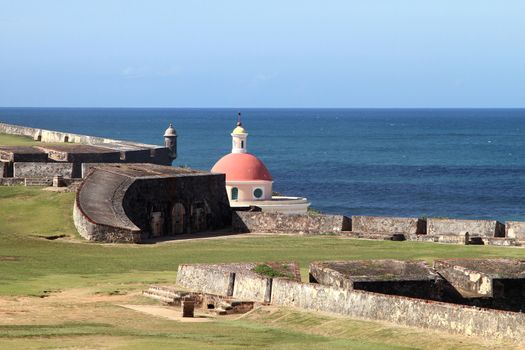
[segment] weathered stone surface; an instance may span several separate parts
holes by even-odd
[[[407,235],[408,234],[426,234],[426,224],[425,220],[417,218],[391,217],[367,216],[352,216],[352,231],[356,232],[371,233],[381,233],[394,234],[399,233]]]
[[[506,237],[515,239],[518,241],[524,241],[525,243],[525,222],[521,221],[507,221],[506,224]]]
[[[230,265],[232,264],[218,265],[196,264],[181,264],[179,266],[176,280],[177,284],[187,288],[192,291],[196,291],[204,293],[215,294],[226,296],[232,296],[234,292],[235,275],[235,271],[243,268]]]
[[[170,165],[176,156],[167,147],[96,137],[65,132],[46,130],[8,124],[0,123],[0,133],[24,136],[43,142],[37,146],[0,146],[0,160],[10,162],[62,162],[73,163],[73,171],[71,176],[76,178],[82,176],[81,167],[83,163],[147,163],[165,165]],[[51,178],[54,174],[42,173],[36,177],[46,177]],[[50,143],[64,143],[63,145],[49,144]]]
[[[315,262],[310,264],[310,281],[342,288],[364,290],[379,293],[401,295],[436,300],[440,297],[438,293],[440,288],[436,285],[441,282],[441,278],[423,261],[412,260],[408,261],[394,260],[348,260],[344,261]]]
[[[465,220],[441,218],[427,218],[427,233],[430,235],[439,235],[462,234],[468,232],[470,236],[478,235],[484,237],[503,237],[505,234],[505,229],[503,224],[494,220]]]
[[[7,178],[0,178],[0,185],[3,186],[7,186],[24,185],[25,179],[21,178],[17,178],[9,177]]]
[[[487,245],[506,246],[516,246],[521,245],[517,241],[516,239],[512,238],[500,237],[496,237],[498,238],[486,238],[485,241]]]
[[[265,212],[246,212],[238,211],[233,213],[232,220],[232,224],[234,231],[240,232],[279,233],[318,234],[327,234],[340,233],[351,229],[351,223],[348,217],[337,215],[319,215],[297,214],[288,214]]]
[[[85,215],[75,201],[73,209],[73,220],[79,234],[84,238],[91,241],[113,243],[117,242],[120,243],[140,243],[143,239],[141,232],[136,226],[122,227],[124,226],[118,227],[107,224],[94,223],[89,217]]]
[[[0,146],[0,160],[8,162],[44,162],[48,161],[48,157],[46,153],[34,147],[28,146]]]
[[[125,240],[136,242],[152,236],[168,236],[176,234],[199,232],[223,228],[230,224],[231,212],[225,190],[224,174],[213,174],[187,169],[147,164],[115,164],[94,169],[85,179],[78,191],[76,206],[78,213],[86,217],[87,221],[96,225],[100,225],[95,234],[84,233],[83,237],[99,237],[106,228],[108,232],[108,237],[112,237],[115,228],[124,230],[117,232],[141,232],[138,236],[133,233],[133,239]],[[87,225],[82,225],[82,220],[76,220],[81,226],[79,232],[93,228]]]
[[[521,313],[497,311],[439,302],[431,302],[418,299],[351,290],[316,284],[305,284],[278,278],[273,280],[272,291],[272,304],[283,306],[294,307],[315,311],[331,312],[360,319],[385,321],[401,325],[440,330],[452,333],[510,340],[521,342],[525,341],[525,314]]]
[[[239,272],[235,274],[235,284],[233,297],[242,300],[247,300],[259,302],[270,302],[271,294],[272,278],[259,276],[253,273]]]
[[[525,297],[525,262],[517,259],[444,259],[444,260],[434,260],[434,269],[442,276],[465,298],[478,298],[482,297],[501,298],[521,298]]]
[[[194,314],[195,304],[193,300],[184,300],[181,302],[182,312],[182,317],[190,317],[190,318],[194,317]]]
[[[57,175],[61,176],[65,178],[71,178],[73,171],[73,163],[60,163],[38,162],[14,162],[14,177],[21,178],[42,178],[40,177],[51,178]]]
[[[7,177],[8,167],[9,163],[5,162],[0,162],[0,178],[2,178]]]
[[[464,245],[469,244],[470,235],[466,232],[458,234],[450,234],[432,235],[426,234],[428,235],[412,235],[408,236],[408,239],[411,240],[423,242],[434,242],[439,243],[456,244],[460,244]]]

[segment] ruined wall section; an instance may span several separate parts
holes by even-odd
[[[205,265],[193,264],[189,265],[181,264],[178,269],[176,283],[193,291],[205,293],[229,296],[233,295],[234,282],[236,273],[225,270],[215,269],[210,269],[209,265]]]
[[[525,222],[515,221],[507,221],[506,224],[506,236],[509,238],[516,239],[516,240],[521,242],[525,242]]]
[[[266,212],[246,212],[238,211],[233,213],[232,222],[233,230],[237,232],[282,233],[315,234],[330,234],[339,233],[351,230],[351,222],[349,218],[341,215],[319,215],[297,214],[289,214]]]
[[[265,303],[269,303],[271,299],[272,278],[265,277],[252,273],[242,272],[240,273],[236,273],[235,278],[234,290],[233,297],[242,300],[247,300]]]
[[[525,314],[512,312],[499,311],[423,300],[399,296],[377,294],[369,292],[353,291],[316,284],[306,284],[278,278],[273,280],[272,291],[272,304],[289,307],[297,307],[306,310],[328,312],[365,320],[382,321],[390,322],[395,324],[430,329],[435,329],[451,333],[502,339],[524,342],[525,336]]]

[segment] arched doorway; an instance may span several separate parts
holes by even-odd
[[[180,203],[175,203],[172,209],[171,217],[172,221],[172,231],[171,229],[172,234],[180,234],[184,233],[184,222],[185,210],[184,206]]]
[[[159,211],[152,211],[150,217],[150,223],[152,235],[154,237],[159,237],[163,235],[164,233],[163,226],[164,228],[164,220],[163,213]]]
[[[192,203],[191,211],[192,227],[192,232],[199,232],[203,231],[207,229],[207,218],[206,207],[204,202],[199,201]]]

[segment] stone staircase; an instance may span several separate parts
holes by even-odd
[[[218,315],[241,314],[245,313],[253,309],[254,305],[254,301],[248,301],[234,300],[228,297],[210,294],[196,293],[177,290],[175,287],[167,286],[155,286],[155,285],[142,292],[143,296],[154,299],[171,306],[180,306],[184,300],[190,300],[194,302],[195,307],[203,307],[210,312]]]
[[[193,293],[185,292],[178,291],[172,287],[166,286],[151,286],[146,290],[141,293],[147,297],[160,301],[169,305],[180,306],[182,299],[186,297],[193,297]]]
[[[52,186],[53,180],[50,178],[25,178],[24,185],[27,186]]]

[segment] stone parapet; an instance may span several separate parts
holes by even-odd
[[[468,232],[471,237],[477,235],[483,237],[505,237],[505,226],[501,223],[495,220],[466,220],[442,218],[427,218],[427,233],[430,235],[459,235]]]
[[[238,211],[233,213],[232,220],[233,230],[237,232],[268,233],[314,234],[335,234],[351,230],[351,222],[349,218],[341,215],[319,215],[297,214],[289,214],[265,212],[246,212]]]
[[[525,338],[525,314],[521,313],[484,309],[473,307],[418,299],[406,297],[351,290],[316,284],[307,284],[278,278],[273,280],[272,291],[272,304],[282,306],[299,308],[314,311],[328,312],[364,320],[383,321],[390,322],[395,324],[443,331],[455,334],[480,336],[486,338],[495,338],[523,342]]]
[[[506,224],[506,237],[515,239],[518,241],[525,242],[525,222],[523,221],[507,221]]]
[[[352,216],[352,231],[356,232],[371,233],[403,234],[426,234],[426,222],[424,219],[416,218],[392,217],[368,216]]]

